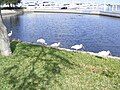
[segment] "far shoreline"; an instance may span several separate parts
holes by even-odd
[[[61,10],[56,10],[52,9],[54,10],[48,9],[35,9],[31,10],[27,9],[24,9],[25,14],[27,12],[32,12],[45,13],[61,13],[74,14],[82,14],[91,15],[95,15],[106,16],[111,17],[120,18],[120,12],[112,12],[98,11],[89,11],[75,10],[67,10],[69,9]]]
[[[50,9],[30,9],[32,10],[28,9],[22,9],[18,10],[2,10],[2,13],[3,17],[9,16],[20,15],[18,14],[29,13],[60,13],[73,14],[77,14],[92,15],[106,16],[109,17],[120,18],[120,12],[112,12],[98,11],[84,11],[80,10],[82,11],[78,10],[67,10],[69,9],[63,10],[59,10],[55,9],[57,10],[53,9],[54,10]]]
[[[2,10],[1,13],[2,13],[2,17],[7,17],[12,16],[19,15],[24,13],[23,9],[19,9],[21,10]]]

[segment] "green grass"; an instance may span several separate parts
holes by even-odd
[[[31,45],[18,42],[13,42],[12,41],[11,46],[13,53],[10,57],[6,57],[0,56],[0,90],[120,90],[120,62],[119,60],[107,59],[97,57],[86,54],[73,52],[61,51],[48,47]]]

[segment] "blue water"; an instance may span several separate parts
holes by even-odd
[[[59,47],[69,48],[73,45],[78,44],[83,44],[85,47],[85,51],[89,51],[98,52],[104,50],[110,50],[112,54],[112,55],[119,56],[120,56],[120,20],[119,18],[115,18],[103,16],[91,15],[72,14],[50,13],[28,13],[30,14],[26,14],[17,16],[13,16],[4,18],[5,25],[7,26],[8,30],[8,32],[13,31],[13,34],[11,38],[19,39],[23,41],[31,42],[32,43],[36,43],[36,40],[39,38],[44,38],[49,45],[55,42],[61,42],[61,46]]]

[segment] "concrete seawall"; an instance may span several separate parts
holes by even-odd
[[[2,15],[5,16],[12,15],[16,15],[26,13],[36,12],[43,13],[68,13],[72,14],[70,13],[75,14],[82,14],[95,15],[99,15],[113,17],[120,18],[120,12],[112,12],[98,11],[91,11],[77,10],[66,10],[68,9],[64,10],[60,10],[56,9],[57,10],[53,9],[54,10],[50,9],[35,9],[27,10],[29,9],[25,9],[23,10],[2,10]]]
[[[54,10],[50,9],[33,9],[29,10],[25,9],[24,12],[34,12],[47,13],[66,13],[79,14],[84,14],[95,15],[99,15],[113,17],[120,18],[120,12],[113,12],[99,11],[92,11],[88,10],[90,11],[78,10],[66,10],[68,9],[64,10],[59,10],[55,9],[57,10],[53,9]]]
[[[107,16],[112,17],[120,18],[120,12],[106,12],[100,11],[99,15]]]
[[[7,16],[16,15],[23,14],[25,12],[22,10],[2,10],[1,12],[3,17]]]

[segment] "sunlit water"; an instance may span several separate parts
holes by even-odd
[[[48,44],[49,45],[55,42],[61,42],[61,46],[59,47],[69,48],[73,45],[78,44],[83,44],[85,47],[84,51],[89,51],[98,52],[104,50],[110,50],[112,53],[112,55],[120,56],[120,19],[118,18],[107,17],[103,16],[91,15],[71,14],[44,13],[28,13],[30,14],[26,14],[17,16],[8,17],[4,18],[5,25],[7,26],[8,30],[8,32],[13,31],[13,34],[11,38],[20,39],[20,40],[38,44],[36,42],[36,40],[39,38],[44,38]]]

